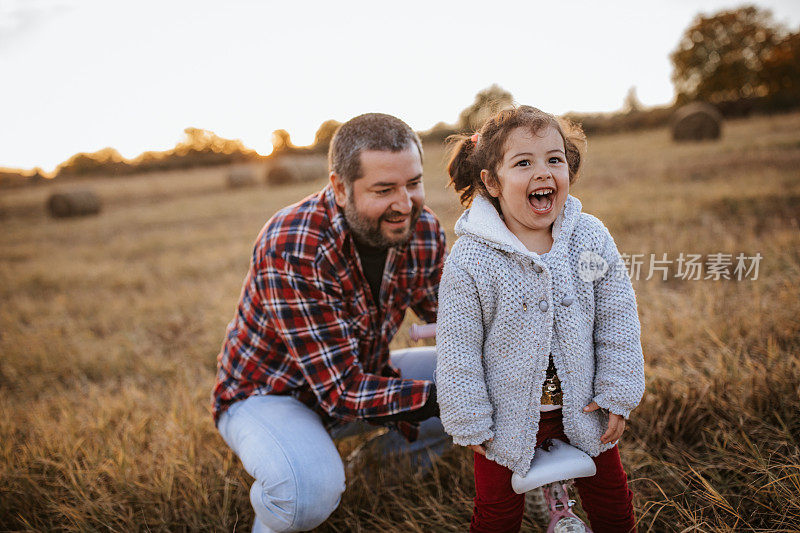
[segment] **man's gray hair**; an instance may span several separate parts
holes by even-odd
[[[422,159],[423,152],[421,142],[418,136],[405,122],[391,115],[379,113],[368,113],[356,117],[342,124],[336,132],[330,144],[328,155],[329,171],[335,173],[349,189],[354,181],[362,177],[361,170],[360,153],[365,150],[372,150],[398,152],[405,150],[412,146],[416,146]]]

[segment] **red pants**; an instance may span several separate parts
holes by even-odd
[[[596,476],[576,479],[575,483],[584,509],[587,513],[593,533],[622,533],[636,530],[632,504],[632,494],[627,484],[627,478],[620,461],[618,447],[616,446],[593,458],[597,468]],[[476,493],[470,529],[471,533],[502,533],[519,531],[524,510],[524,495],[516,494],[511,487],[512,471],[476,453],[474,457],[474,470]],[[563,431],[561,410],[542,412],[536,442],[540,443],[550,437],[569,442]]]

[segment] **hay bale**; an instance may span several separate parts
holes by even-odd
[[[280,184],[304,182],[327,178],[328,172],[327,157],[322,154],[285,154],[276,157],[267,174],[267,183],[272,184]]]
[[[49,197],[47,206],[51,216],[58,218],[80,216],[94,215],[100,212],[101,205],[99,197],[92,191],[87,189],[79,189],[70,191],[54,193]]]
[[[249,167],[239,167],[231,169],[227,178],[227,184],[228,188],[242,188],[255,186],[259,181],[256,173],[254,169]]]
[[[694,141],[719,139],[721,132],[722,116],[714,106],[700,102],[695,102],[681,107],[674,114],[672,120],[672,137],[674,141]]]

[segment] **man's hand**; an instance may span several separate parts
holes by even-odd
[[[607,430],[601,437],[601,441],[603,444],[619,440],[625,430],[626,422],[624,417],[620,415],[612,413],[609,413],[609,424]],[[599,406],[593,401],[582,410],[585,412],[591,412],[599,409]]]
[[[469,445],[468,447],[475,452],[481,455],[485,456],[486,454],[485,445],[489,442],[493,440],[494,439],[489,439],[480,445]]]
[[[381,424],[402,421],[414,423],[420,422],[432,417],[439,417],[440,415],[435,384],[431,384],[430,392],[425,404],[421,407],[415,410],[405,411],[391,415],[380,416],[376,417],[366,417],[365,420],[375,423]]]

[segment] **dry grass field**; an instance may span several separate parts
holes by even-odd
[[[235,307],[255,236],[269,215],[319,188],[325,181],[280,187],[226,190],[224,168],[104,179],[0,192],[0,531],[249,530],[253,520],[248,498],[250,479],[214,429],[209,400],[218,348]],[[571,191],[610,228],[622,253],[646,255],[641,278],[634,281],[639,304],[648,383],[644,401],[634,413],[621,443],[641,531],[799,531],[800,525],[800,113],[727,122],[721,142],[673,145],[666,129],[590,138],[585,173]],[[350,479],[341,506],[318,531],[463,531],[471,513],[472,477],[469,454],[456,448],[426,474],[390,462]],[[649,253],[675,261],[682,254],[723,254],[744,255],[762,254],[757,279],[686,280],[675,277],[677,263],[671,264],[666,282],[659,273],[648,280]],[[79,185],[94,188],[105,203],[101,215],[80,219],[50,219],[42,206],[55,188]],[[427,147],[425,174],[428,202],[453,238],[452,227],[461,210],[452,190],[447,189],[441,147]],[[405,326],[393,342],[394,348],[409,345]],[[525,531],[544,531],[526,520]]]

